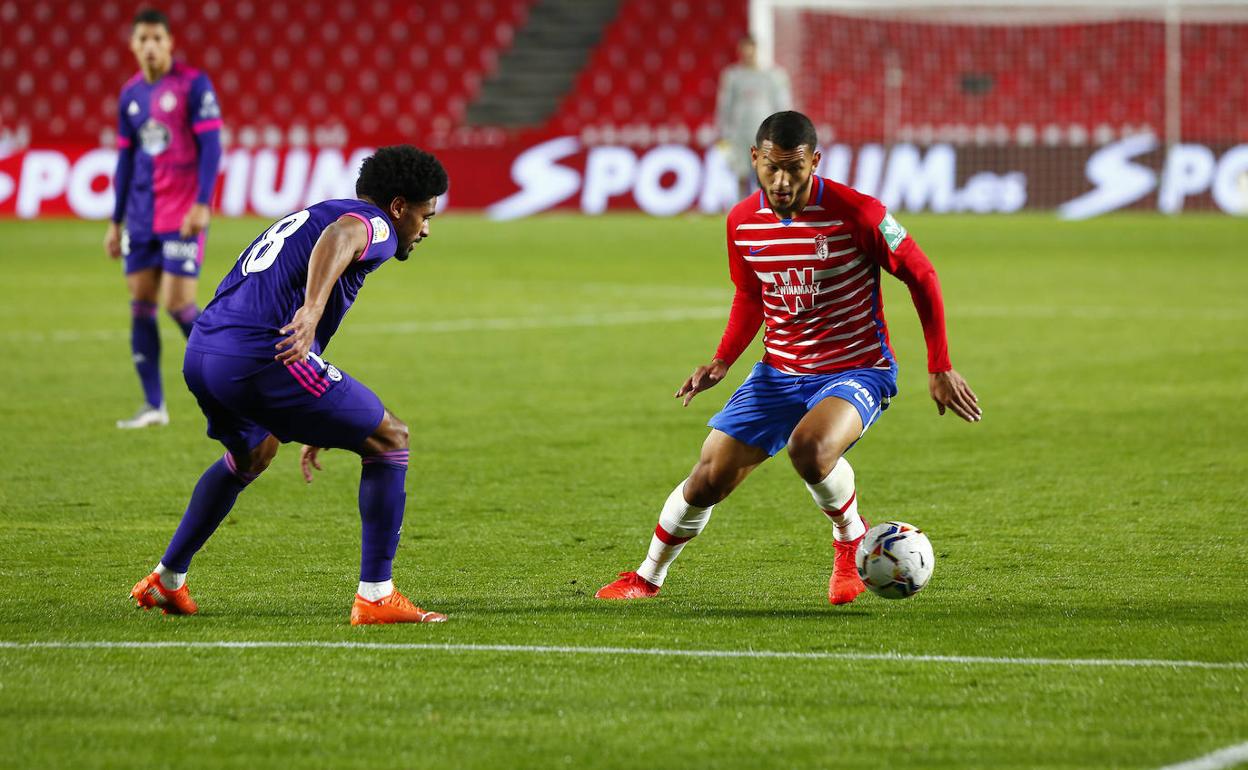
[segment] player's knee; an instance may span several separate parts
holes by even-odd
[[[406,449],[410,448],[410,438],[408,425],[387,411],[386,416],[375,435],[379,448],[382,452]]]
[[[727,497],[736,486],[735,474],[729,472],[724,468],[708,461],[700,461],[691,474],[685,484],[684,491],[685,500],[691,505],[702,508],[713,506]]]
[[[268,468],[277,453],[280,443],[275,437],[270,435],[263,441],[248,452],[239,465],[239,470],[252,476],[257,476]]]
[[[839,458],[840,453],[831,443],[813,435],[796,432],[790,437],[787,447],[791,463],[798,474],[805,482],[813,484],[818,483],[829,474]]]

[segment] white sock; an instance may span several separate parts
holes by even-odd
[[[360,581],[359,586],[357,591],[358,595],[371,602],[376,602],[394,592],[393,579],[385,581],[375,582]]]
[[[652,539],[646,559],[637,570],[638,575],[653,585],[662,586],[671,564],[683,549],[687,541],[701,532],[706,526],[714,507],[698,508],[687,503],[683,495],[684,481],[682,481],[668,497],[663,507],[655,534]]]
[[[858,511],[853,467],[842,456],[827,477],[816,484],[806,484],[814,500],[832,522],[834,527],[834,540],[845,542],[852,541],[863,535],[867,529]]]
[[[176,572],[168,568],[162,563],[158,563],[154,570],[158,575],[162,586],[167,590],[176,590],[181,588],[186,582],[186,573],[182,572]]]

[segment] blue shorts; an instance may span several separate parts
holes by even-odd
[[[203,252],[207,230],[189,239],[182,238],[178,232],[153,234],[141,240],[131,239],[128,233],[123,234],[122,247],[125,263],[125,274],[129,274],[151,268],[158,268],[165,272],[186,277],[198,277],[203,259]]]
[[[293,441],[318,447],[358,450],[382,421],[385,410],[379,398],[363,384],[314,355],[289,367],[277,361],[229,356],[187,349],[182,373],[208,421],[207,434],[222,443],[232,453],[241,454],[256,446],[270,434],[285,442]]]
[[[840,398],[852,404],[858,411],[863,423],[863,433],[875,422],[897,392],[896,369],[857,369],[822,375],[791,375],[783,373],[760,361],[720,412],[712,417],[708,425],[742,442],[763,449],[772,457],[785,447],[793,430],[809,410],[828,397]]]

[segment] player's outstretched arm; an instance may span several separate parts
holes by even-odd
[[[694,371],[685,381],[675,394],[675,398],[683,398],[682,406],[687,406],[697,394],[712,387],[722,380],[728,371],[730,364],[716,357],[709,364],[697,367]]]
[[[368,235],[366,225],[354,216],[344,216],[325,228],[314,247],[309,260],[305,301],[290,322],[279,331],[285,337],[277,343],[275,359],[289,365],[305,359],[315,339],[315,332],[333,287],[351,263],[361,255],[368,245]]]
[[[947,409],[952,410],[956,415],[969,422],[976,422],[982,420],[982,410],[978,405],[977,397],[966,381],[956,370],[951,369],[943,372],[931,373],[929,377],[929,388],[932,399],[936,402],[939,414],[943,415]]]

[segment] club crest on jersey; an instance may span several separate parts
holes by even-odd
[[[814,268],[789,268],[786,272],[773,272],[773,281],[777,292],[785,303],[790,313],[794,313],[804,310],[808,310],[813,307],[815,295],[820,291],[821,282],[814,280]]]
[[[817,259],[824,260],[828,258],[827,235],[820,234],[814,237],[815,247],[815,255]]]
[[[371,243],[375,244],[383,242],[389,238],[390,232],[390,223],[381,217],[373,217],[369,220],[373,228],[373,235]]]
[[[170,91],[166,91],[160,98],[159,105],[164,112],[173,112],[177,106],[178,101],[176,95]]]

